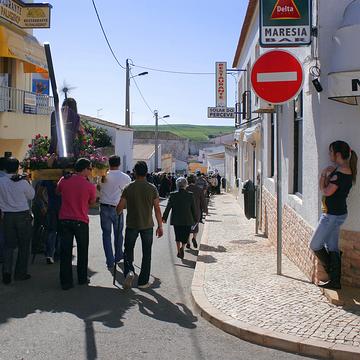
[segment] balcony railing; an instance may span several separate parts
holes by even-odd
[[[33,93],[31,92],[9,87],[0,86],[0,112],[13,112],[30,114],[41,115],[49,115],[54,109],[54,102],[53,97],[46,95]]]

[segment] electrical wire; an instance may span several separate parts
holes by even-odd
[[[146,106],[152,114],[153,116],[154,114],[154,110],[152,110],[152,109],[146,100],[139,87],[134,77],[131,79],[133,80],[138,91],[142,99]],[[130,73],[131,75],[131,71],[130,69]]]
[[[125,68],[120,62],[117,58],[112,48],[105,31],[103,26],[102,23],[101,19],[97,10],[97,8],[94,0],[92,0],[92,3],[97,16],[98,21],[108,46],[110,50],[112,55],[119,66],[123,69],[125,69]]]
[[[135,79],[133,76],[132,80],[133,80],[138,91],[144,103],[154,117],[154,112],[147,101],[146,100]],[[182,135],[183,137],[187,138],[189,137],[174,126],[168,123],[165,119],[161,117],[158,119],[162,121],[171,128],[175,130],[177,133]],[[130,72],[131,76],[132,75],[131,73],[131,69]]]
[[[168,73],[178,74],[187,75],[213,75],[216,73],[212,72],[194,72],[176,71],[168,70],[152,68],[133,64],[134,67],[136,67],[153,71]]]

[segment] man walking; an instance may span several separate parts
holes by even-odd
[[[163,236],[162,219],[158,191],[154,185],[146,181],[147,167],[145,161],[138,161],[134,167],[135,181],[129,184],[124,190],[117,208],[117,212],[121,213],[125,207],[127,209],[124,254],[124,275],[125,277],[124,288],[131,288],[135,270],[133,265],[134,255],[134,249],[137,237],[140,233],[142,244],[142,260],[141,269],[138,280],[138,288],[146,288],[150,286],[149,282],[151,263],[151,252],[153,240],[153,225],[152,210],[154,209],[158,226],[155,234],[159,237]]]
[[[100,218],[101,222],[103,246],[105,254],[107,267],[110,269],[123,258],[123,252],[122,248],[123,244],[123,213],[117,215],[116,208],[118,204],[123,190],[131,181],[130,177],[119,169],[121,162],[120,157],[116,155],[112,155],[109,159],[109,165],[110,169],[107,175],[102,180],[101,184],[99,184],[100,196]],[[114,247],[115,253],[114,255],[111,239],[112,227],[114,232]]]
[[[32,228],[32,217],[30,213],[29,203],[34,197],[35,193],[33,188],[26,177],[18,175],[19,161],[15,158],[10,157],[6,159],[5,165],[6,175],[0,178],[0,208],[3,218],[4,250],[3,279],[4,284],[10,284],[12,276],[14,250],[18,247],[18,252],[14,277],[15,280],[26,280],[32,278],[28,273],[28,265]]]
[[[61,230],[60,259],[60,281],[63,290],[67,290],[73,287],[72,258],[73,238],[75,237],[77,244],[77,272],[79,285],[88,284],[88,279],[87,275],[88,265],[89,227],[88,207],[96,203],[96,187],[88,181],[88,177],[91,173],[92,168],[89,159],[81,158],[75,162],[75,174],[61,178],[57,186],[57,193],[61,195],[62,199],[59,215]]]

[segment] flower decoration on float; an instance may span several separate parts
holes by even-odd
[[[50,144],[50,139],[45,135],[37,134],[28,145],[28,150],[26,155],[21,164],[24,170],[32,170],[49,169],[54,168],[53,163],[52,156],[49,152]],[[106,169],[108,166],[108,158],[101,153],[101,149],[95,147],[91,135],[82,128],[81,127],[74,141],[74,147],[78,156],[76,157],[71,153],[68,159],[69,163],[75,163],[77,157],[83,157],[90,160],[93,168],[100,169]]]

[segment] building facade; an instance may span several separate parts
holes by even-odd
[[[322,169],[329,165],[328,149],[330,143],[336,140],[345,140],[359,155],[360,151],[359,139],[360,135],[359,119],[360,111],[358,104],[353,106],[330,99],[339,87],[334,85],[333,72],[342,73],[357,70],[360,79],[360,60],[358,47],[353,43],[345,49],[346,45],[360,36],[360,1],[345,0],[341,1],[331,0],[324,1],[316,0],[312,2],[313,27],[317,30],[313,33],[311,45],[287,49],[301,61],[304,71],[304,82],[302,91],[295,100],[280,106],[279,119],[277,119],[272,107],[257,97],[252,91],[250,81],[251,68],[258,57],[269,49],[259,47],[259,0],[250,0],[235,55],[233,66],[241,70],[238,81],[238,89],[241,114],[235,136],[238,148],[236,174],[240,184],[249,178],[260,188],[259,205],[259,225],[272,242],[276,244],[276,142],[281,141],[281,151],[282,175],[281,180],[283,205],[282,216],[283,250],[311,280],[321,279],[324,275],[309,249],[309,242],[320,215],[321,194],[318,189],[318,180]],[[349,195],[348,204],[349,215],[341,230],[341,248],[343,252],[343,284],[360,287],[360,224],[358,218],[360,211],[360,190],[358,181],[353,187]],[[341,65],[341,56],[336,54],[341,50],[346,53],[347,64]],[[318,92],[312,82],[317,77],[324,91]],[[337,100],[348,99],[349,93],[336,94]],[[280,128],[278,140],[275,132],[277,120]],[[355,91],[354,100],[360,93]],[[340,60],[334,64],[334,58]],[[320,69],[321,75],[316,71]]]
[[[132,129],[115,123],[92,117],[84,115],[80,115],[81,120],[85,121],[94,126],[105,129],[107,133],[111,138],[114,149],[114,153],[121,157],[121,169],[125,172],[129,170],[131,171],[133,167],[133,131]]]
[[[10,0],[0,4],[0,107],[0,156],[6,151],[12,152],[14,157],[23,158],[33,137],[37,134],[50,136],[50,114],[53,108],[53,100],[49,95],[48,71],[44,48],[32,34],[32,28],[49,27],[51,6],[47,4],[39,4],[17,0]]]

